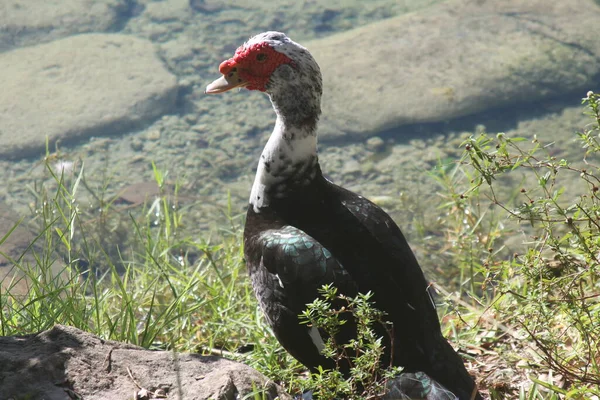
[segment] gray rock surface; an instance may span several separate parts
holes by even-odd
[[[1,0],[0,5],[0,52],[15,47],[42,43],[78,33],[95,32],[103,32],[117,30],[127,14],[128,0]]]
[[[198,399],[230,400],[238,399],[258,388],[264,390],[264,399],[291,399],[282,389],[248,366],[218,357],[209,357],[190,354],[177,354],[167,351],[152,351],[126,344],[103,340],[93,335],[71,327],[57,325],[52,329],[38,334],[21,337],[0,337],[0,398],[60,400],[79,398],[90,400],[116,400],[129,399],[142,388],[151,391],[164,388],[167,399]]]
[[[117,134],[148,122],[174,109],[178,88],[175,76],[168,71],[156,54],[154,46],[151,42],[131,36],[112,34],[85,34],[62,39],[46,44],[14,50],[0,54],[0,69],[2,73],[2,89],[0,93],[0,157],[17,158],[42,152],[45,147],[45,137],[48,136],[51,145],[58,140],[64,141],[96,135]]]
[[[571,92],[592,89],[600,75],[600,6],[593,0],[574,0],[555,2],[543,0],[507,0],[501,1],[451,0],[417,12],[389,19],[316,41],[305,43],[320,64],[324,77],[324,94],[321,130],[325,138],[342,134],[361,136],[411,123],[438,122],[498,107],[534,101]]]

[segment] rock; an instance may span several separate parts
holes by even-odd
[[[81,33],[114,31],[120,26],[128,8],[129,1],[125,0],[60,0],[60,7],[56,1],[38,0],[1,0],[0,5],[0,52],[8,50],[14,47],[44,43],[75,34]]]
[[[341,170],[341,174],[346,175],[351,175],[360,174],[361,170],[361,164],[357,161],[353,159],[348,159],[344,164]]]
[[[151,351],[127,344],[104,340],[90,334],[71,327],[58,325],[48,331],[21,337],[0,337],[0,398],[61,400],[73,398],[84,398],[88,400],[118,400],[132,398],[132,393],[142,390],[135,383],[148,391],[163,388],[167,393],[167,399],[205,399],[234,400],[253,392],[255,388],[264,389],[264,398],[285,400],[292,399],[282,389],[248,366],[229,360],[213,356],[208,357],[192,354],[175,354],[170,351]]]
[[[136,152],[140,152],[142,151],[144,146],[144,142],[139,138],[138,139],[137,137],[133,139],[130,145],[131,149],[135,151]]]
[[[222,2],[213,0],[189,0],[190,6],[194,10],[199,12],[208,14],[217,12],[224,8],[225,5]]]
[[[151,202],[161,194],[161,189],[155,181],[147,181],[145,182],[141,182],[124,185],[119,191],[115,197],[116,197],[115,203],[119,204],[138,205],[143,204],[147,202]],[[171,187],[165,187],[165,192],[172,193]]]
[[[154,21],[166,22],[175,21],[185,21],[189,16],[191,10],[189,6],[189,0],[167,0],[158,2],[154,1],[148,3],[144,11],[145,16]]]
[[[391,209],[397,206],[398,206],[399,201],[400,200],[391,196],[383,195],[376,196],[378,195],[374,196],[369,196],[369,200],[381,207]]]
[[[146,136],[148,140],[152,141],[156,141],[160,139],[161,133],[161,131],[156,129],[155,130],[149,131]]]
[[[367,149],[374,152],[380,152],[384,150],[385,150],[385,144],[384,140],[377,136],[372,137],[368,138],[365,144]]]
[[[600,32],[600,6],[593,0],[573,0],[560,2],[508,0],[504,1],[450,0],[417,12],[395,17],[305,44],[320,64],[324,77],[324,93],[321,131],[324,139],[346,134],[361,137],[406,124],[441,121],[504,106],[536,101],[579,90],[584,92],[595,85],[600,72],[600,43],[597,39]]]
[[[156,55],[153,44],[146,40],[124,35],[106,34],[85,34],[71,37],[42,45],[19,49],[0,54],[0,69],[3,75],[3,85],[0,96],[0,157],[19,158],[42,152],[45,148],[45,137],[48,136],[52,150],[56,141],[66,141],[96,135],[113,135],[150,122],[161,115],[174,109],[178,90],[175,76],[170,73]]]

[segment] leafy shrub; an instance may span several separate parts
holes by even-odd
[[[452,198],[458,214],[478,225],[479,252],[469,260],[468,267],[471,284],[470,296],[476,296],[480,304],[486,305],[522,338],[529,340],[545,368],[562,375],[568,384],[566,389],[547,383],[543,385],[559,393],[575,397],[598,392],[600,380],[600,165],[596,163],[600,154],[600,96],[590,91],[583,101],[592,120],[591,124],[577,134],[584,152],[581,162],[575,162],[555,157],[550,153],[548,146],[539,139],[510,138],[501,133],[493,137],[486,134],[471,137],[464,142],[465,153],[460,166],[469,178],[468,186]],[[513,221],[527,233],[529,239],[520,252],[508,257],[497,257],[501,250],[495,248],[507,234],[503,229],[503,224],[509,225]],[[485,220],[481,211],[487,198],[493,207],[498,207],[511,218],[506,222]],[[522,172],[525,179],[517,194],[510,192],[506,194],[502,182],[504,175]]]
[[[301,316],[303,323],[316,328],[325,332],[327,338],[322,354],[334,360],[336,364],[336,370],[325,370],[321,368],[317,373],[312,373],[304,385],[312,389],[316,398],[325,399],[348,397],[358,400],[378,398],[384,394],[387,380],[402,370],[390,367],[386,368],[381,362],[384,356],[385,348],[382,344],[382,338],[377,335],[374,329],[375,324],[385,327],[389,337],[393,339],[391,323],[386,322],[384,313],[374,307],[371,301],[372,293],[359,294],[355,297],[350,297],[338,294],[336,288],[331,285],[325,285],[319,291],[321,296],[308,305],[306,310]],[[356,321],[356,338],[351,340],[347,343],[337,343],[335,337],[341,326],[349,321]],[[342,364],[349,365],[350,376],[345,378],[341,372]]]

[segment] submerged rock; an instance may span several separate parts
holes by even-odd
[[[89,34],[70,37],[46,44],[19,49],[0,54],[0,68],[4,78],[0,98],[0,157],[17,158],[33,155],[44,150],[47,135],[53,150],[55,141],[69,141],[77,138],[126,132],[134,127],[146,124],[158,117],[174,109],[178,90],[176,79],[165,67],[155,52],[154,45],[149,41],[131,36],[111,34]]]
[[[0,5],[0,52],[16,47],[47,42],[75,34],[90,32],[104,32],[117,30],[127,16],[130,1],[124,0],[62,0],[58,1],[38,0],[1,0]]]
[[[138,205],[155,200],[155,198],[160,196],[161,191],[159,185],[154,181],[147,181],[145,182],[140,182],[131,184],[127,184],[122,187],[117,194],[115,202],[119,204]],[[166,189],[170,192],[172,191]]]
[[[592,88],[600,74],[600,23],[600,6],[593,0],[574,0],[558,2],[509,0],[500,1],[451,0],[420,11],[385,20],[306,44],[320,64],[324,77],[324,94],[321,130],[324,138],[347,134],[355,136],[370,136],[377,132],[412,123],[438,122],[495,108],[521,104]]]

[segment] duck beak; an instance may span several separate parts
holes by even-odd
[[[228,76],[224,75],[211,83],[206,87],[205,92],[207,94],[216,94],[225,92],[235,88],[240,88],[245,86],[249,83],[238,78],[232,79]]]
[[[220,65],[219,69],[223,76],[214,81],[207,86],[205,90],[205,94],[216,94],[225,92],[235,88],[239,88],[247,86],[250,83],[241,78],[239,75],[237,66],[229,60],[227,60]]]

